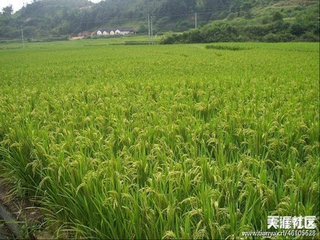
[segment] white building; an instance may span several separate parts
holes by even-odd
[[[98,37],[99,36],[103,35],[102,34],[102,33],[99,29],[97,32]]]
[[[128,35],[132,32],[128,31],[121,31],[121,33],[119,34],[124,35]]]

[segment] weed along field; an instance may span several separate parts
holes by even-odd
[[[27,198],[40,208],[44,221],[33,231],[49,231],[55,238],[134,239],[239,239],[244,232],[261,231],[280,231],[284,228],[268,229],[268,216],[320,216],[319,188],[319,43],[282,43],[276,44],[242,43],[134,46],[109,44],[107,39],[75,42],[28,43],[24,49],[12,44],[0,44],[0,177],[12,188],[17,198]]]

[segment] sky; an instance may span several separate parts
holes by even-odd
[[[3,8],[7,6],[12,5],[13,7],[14,12],[18,11],[20,9],[25,5],[32,2],[34,0],[0,0],[0,10],[1,12]],[[89,1],[94,2],[96,3],[102,1],[100,0],[91,0]]]

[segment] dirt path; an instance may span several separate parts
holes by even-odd
[[[39,236],[43,234],[41,231],[40,227],[44,221],[44,218],[40,211],[40,209],[31,201],[24,199],[13,198],[8,185],[4,184],[0,179],[0,240],[7,239],[41,239],[43,238]],[[46,234],[47,238],[49,236]],[[37,234],[39,237],[36,237]]]
[[[10,240],[15,238],[15,237],[7,227],[5,224],[3,219],[0,219],[0,240]]]

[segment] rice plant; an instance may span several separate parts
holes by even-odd
[[[0,50],[0,158],[1,176],[9,181],[18,195],[34,199],[42,209],[47,221],[47,228],[58,237],[117,239],[210,239],[239,238],[242,232],[267,230],[267,215],[292,216],[319,215],[319,70],[319,50],[316,44],[301,43],[281,44],[239,44],[231,46],[242,51],[228,51],[228,44],[208,49],[203,45],[169,46],[107,46],[85,47],[86,42],[56,44],[30,44],[23,50]]]

